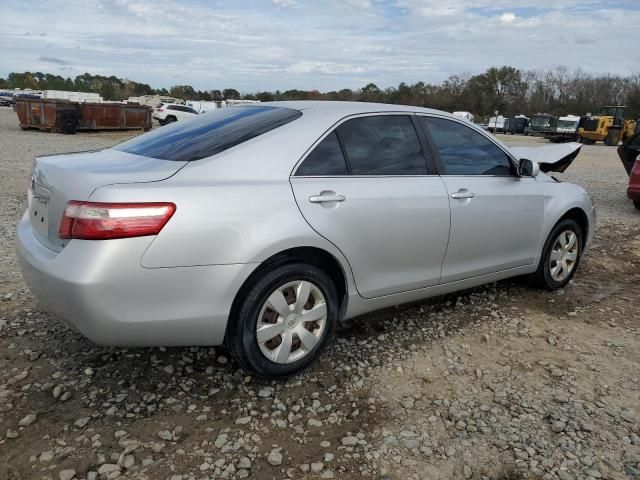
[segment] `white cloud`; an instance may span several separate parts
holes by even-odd
[[[640,71],[640,60],[619,47],[619,38],[634,38],[640,19],[640,3],[622,4],[580,0],[405,0],[254,0],[217,2],[215,6],[201,0],[85,0],[79,3],[66,0],[3,0],[3,13],[0,17],[0,43],[4,49],[0,61],[0,78],[12,71],[43,71],[73,76],[86,72],[123,76],[159,87],[188,82],[198,89],[232,87],[245,91],[297,88],[320,89],[356,88],[373,81],[381,87],[415,81],[439,82],[451,74],[482,72],[491,65],[512,65],[523,68],[548,68],[563,64],[593,72],[630,73]],[[591,32],[616,31],[616,35],[599,36],[598,50],[581,48]],[[41,59],[63,59],[65,65]],[[28,27],[23,23],[28,10]]]
[[[287,67],[286,71],[290,73],[304,74],[309,73],[317,73],[329,75],[336,75],[357,73],[361,73],[365,71],[363,66],[344,64],[333,62],[301,61],[303,62],[298,62]]]
[[[506,12],[499,16],[501,22],[506,23],[511,23],[515,21],[517,17],[514,13]]]
[[[273,5],[280,7],[289,7],[295,5],[298,3],[294,0],[272,0]]]
[[[346,3],[353,7],[357,9],[367,10],[373,7],[371,0],[346,0]]]

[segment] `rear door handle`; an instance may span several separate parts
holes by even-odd
[[[331,194],[327,193],[320,193],[322,194],[311,196],[309,198],[309,202],[314,203],[342,202],[346,200],[346,198],[344,195],[332,193]]]
[[[456,192],[450,194],[451,197],[455,199],[470,199],[475,197],[475,194],[466,189],[463,188]]]

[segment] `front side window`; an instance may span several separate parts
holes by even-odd
[[[345,122],[337,128],[337,134],[344,148],[350,168],[350,173],[354,175],[427,175],[427,169],[423,152],[412,122],[409,116],[401,115],[382,115],[356,118]]]
[[[242,107],[229,107],[215,110],[184,121],[180,121],[126,141],[112,148],[129,153],[165,160],[178,161],[193,161],[212,156],[293,121],[301,116],[302,112],[289,108],[266,106],[244,106]]]
[[[483,135],[464,125],[447,119],[420,116],[420,122],[431,134],[440,156],[444,175],[482,175],[505,176],[513,175],[513,168],[506,153]]]
[[[296,176],[334,176],[345,175],[348,173],[346,164],[338,138],[334,131],[322,140],[306,158],[296,172]]]

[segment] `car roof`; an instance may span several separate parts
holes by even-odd
[[[258,104],[252,104],[246,106],[257,106],[262,105],[278,107],[289,108],[302,111],[305,116],[321,116],[334,115],[342,117],[350,115],[385,112],[410,112],[429,113],[449,116],[453,116],[447,112],[421,107],[405,105],[363,102],[334,101],[314,100],[303,100],[301,101],[283,101],[265,102]]]

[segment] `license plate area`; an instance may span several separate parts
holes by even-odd
[[[31,223],[38,237],[45,239],[48,238],[49,218],[49,209],[48,200],[34,196],[31,202],[30,215]]]

